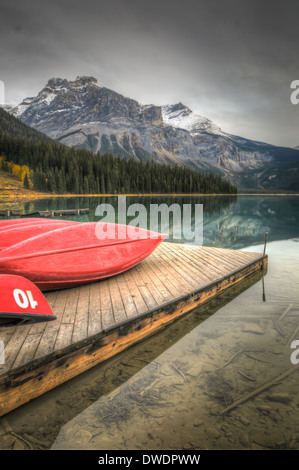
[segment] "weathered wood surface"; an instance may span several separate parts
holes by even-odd
[[[206,247],[198,247],[174,244],[163,242],[151,256],[134,268],[122,274],[106,280],[77,288],[47,293],[46,297],[58,320],[53,322],[6,328],[0,328],[0,340],[5,344],[5,363],[0,366],[0,416],[101,362],[157,331],[168,323],[217,295],[229,287],[234,285],[251,274],[266,267],[268,258],[256,253]]]

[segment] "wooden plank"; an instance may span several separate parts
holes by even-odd
[[[216,249],[212,250],[208,247],[204,247],[204,251],[210,255],[220,259],[222,259],[230,263],[236,263],[236,264],[245,262],[244,261],[244,260],[251,261],[253,261],[253,259],[250,255],[249,258],[245,252],[239,252],[232,250],[222,250]]]
[[[140,291],[143,298],[146,304],[148,309],[151,309],[158,305],[158,303],[154,297],[151,291],[144,282],[138,271],[135,266],[135,268],[131,270],[132,277],[133,277],[136,284],[136,285]]]
[[[169,290],[174,298],[175,298],[181,295],[182,293],[179,287],[179,285],[176,279],[172,277],[168,270],[165,266],[165,264],[160,262],[160,260],[154,252],[151,257],[153,263],[156,269],[157,275],[163,278],[167,284]]]
[[[167,297],[164,297],[162,292],[158,289],[156,285],[151,279],[146,269],[142,268],[139,264],[135,268],[139,275],[142,279],[145,285],[152,294],[158,305],[163,303],[165,302]]]
[[[221,263],[228,267],[230,271],[237,269],[241,266],[245,264],[249,263],[257,259],[257,256],[253,257],[248,257],[246,253],[242,252],[235,253],[232,249],[227,252],[213,250],[213,251],[205,248],[205,252],[208,253],[210,260],[211,258],[211,263],[216,264],[221,259]]]
[[[25,341],[30,329],[30,325],[25,326],[20,326],[15,328],[13,334],[9,338],[8,342],[6,343],[4,338],[5,354],[5,364],[1,371],[1,374],[6,372],[11,369],[24,342]]]
[[[54,304],[52,307],[52,309],[54,313],[57,317],[58,321],[61,322],[68,297],[69,293],[68,294],[68,290],[62,290],[60,291],[59,291]]]
[[[223,257],[218,254],[215,258],[211,255],[211,253],[207,251],[203,248],[200,253],[200,254],[195,251],[194,255],[194,259],[204,261],[208,263],[211,263],[211,269],[217,275],[220,273],[218,272],[223,273],[223,270],[227,270],[231,271],[232,267],[236,269],[241,265],[230,257],[229,261],[224,259]],[[213,261],[216,260],[216,262]]]
[[[110,294],[109,286],[107,281],[102,281],[101,283],[100,296],[101,315],[102,325],[104,330],[109,327],[116,323],[113,315],[113,311]]]
[[[189,291],[191,286],[194,286],[194,288],[198,287],[198,278],[196,278],[190,274],[190,271],[185,264],[180,262],[179,258],[176,256],[171,255],[170,253],[165,250],[161,255],[162,259],[164,259],[166,264],[174,271],[172,272],[177,272],[180,278],[184,280],[184,282],[189,287],[187,288]]]
[[[120,275],[116,277],[117,281],[117,282],[120,293],[124,306],[126,313],[127,318],[130,318],[137,315],[138,313],[134,301],[130,292],[129,292],[126,280],[123,274]]]
[[[177,251],[176,256],[177,260],[183,265],[185,269],[190,271],[194,273],[194,274],[203,284],[211,282],[214,278],[214,276],[208,276],[205,271],[207,271],[202,269],[202,265],[192,257],[193,250],[190,251],[191,255],[191,259],[185,256],[185,249],[181,249]],[[174,252],[170,251],[169,251],[170,255]]]
[[[222,253],[214,252],[215,251],[206,250],[205,247],[202,251],[202,257],[209,260],[211,263],[213,267],[218,267],[221,271],[224,267],[229,272],[233,270],[233,269],[237,269],[244,264],[244,257],[242,256],[238,257],[240,258],[233,257],[233,256],[229,254],[225,257]],[[199,254],[195,253],[195,257],[197,258]]]
[[[191,285],[194,289],[199,286],[198,285],[198,279],[197,279],[191,275],[190,274],[190,269],[186,269],[186,265],[182,263],[178,262],[180,260],[177,258],[175,258],[168,253],[170,252],[165,251],[161,256],[169,265],[175,271],[184,279],[184,281],[188,283],[190,289]]]
[[[133,277],[132,276],[131,271],[128,271],[124,273],[124,277],[127,283],[128,289],[130,294],[133,299],[136,309],[138,313],[139,314],[147,310],[147,306],[144,300],[142,295],[137,286]]]
[[[90,285],[86,285],[79,287],[80,292],[79,293],[76,315],[73,331],[72,342],[75,343],[87,337],[88,327],[88,317],[90,296],[89,295]]]
[[[203,261],[202,256],[198,255],[199,256],[195,256],[196,250],[184,249],[186,250],[182,249],[180,251],[181,256],[185,259],[186,264],[187,264],[191,267],[193,266],[200,275],[205,277],[208,283],[215,279],[215,274],[211,269],[207,270],[206,267],[205,263]]]
[[[56,340],[57,335],[60,327],[60,322],[56,320],[57,321],[49,322],[46,325],[39,344],[37,350],[36,349],[35,359],[40,358],[46,356],[52,352],[53,351]]]
[[[101,296],[100,298],[101,283],[96,283],[90,284],[90,294],[89,313],[88,332],[88,336],[91,336],[95,334],[100,332],[103,328],[102,322],[101,307]]]
[[[63,323],[74,323],[75,321],[77,308],[78,306],[78,302],[80,290],[72,288],[65,291],[67,295],[66,304],[63,311],[61,321]],[[59,294],[62,295],[62,293]],[[58,306],[57,309],[59,308]]]
[[[165,302],[170,300],[173,296],[168,287],[164,284],[164,280],[160,273],[156,268],[155,264],[153,262],[151,257],[150,259],[144,260],[142,264],[144,266],[146,266],[146,272],[150,279],[153,284],[163,297]],[[140,269],[139,265],[136,269]]]
[[[237,260],[230,258],[225,258],[221,255],[222,256],[217,255],[213,255],[213,253],[205,251],[204,255],[206,255],[204,257],[211,266],[216,269],[223,273],[226,272],[230,272],[239,268],[242,264],[239,260]],[[243,259],[243,264],[244,262],[244,257]]]
[[[28,334],[25,341],[23,343],[13,364],[14,368],[18,368],[20,366],[29,362],[34,359],[37,348],[41,339],[41,334],[39,333],[37,334]]]
[[[109,279],[109,286],[112,305],[113,311],[113,315],[116,323],[122,322],[123,321],[127,318],[125,309],[123,301],[121,296],[116,278],[117,277],[114,277]]]
[[[207,273],[207,275],[211,280],[212,281],[223,275],[223,271],[220,267],[216,268],[210,264],[206,254],[203,252],[199,255],[195,252],[191,254],[187,249],[184,253],[185,257],[189,260],[190,263],[197,263],[202,267],[198,268],[201,270],[201,273],[204,269]]]
[[[159,258],[157,261],[159,264],[160,268],[165,274],[165,276],[168,276],[168,279],[172,279],[172,285],[176,290],[176,294],[174,294],[174,298],[182,295],[189,291],[190,291],[190,286],[187,280],[183,277],[181,275],[177,269],[173,269],[170,265],[170,263],[166,262],[165,258],[160,254]]]
[[[152,254],[151,258],[155,266],[157,275],[161,278],[164,279],[164,283],[166,283],[169,290],[174,298],[182,294],[182,287],[179,283],[178,278],[161,257],[161,250],[158,250]]]
[[[70,345],[72,341],[73,331],[74,325],[71,323],[65,323],[61,324],[56,338],[55,345],[55,350],[59,350],[65,348]]]
[[[239,258],[243,259],[245,258],[249,260],[247,261],[253,261],[263,254],[261,254],[253,252],[249,252],[242,250],[243,251],[229,249],[215,248],[214,248],[213,252],[219,254],[223,254],[223,256],[231,256],[237,259]],[[204,247],[206,251],[211,251],[211,247]]]
[[[45,297],[51,306],[53,312],[56,316],[57,320],[47,323],[46,324],[44,329],[38,346],[35,355],[35,359],[40,358],[49,354],[53,351],[55,345],[56,339],[61,323],[66,305],[67,300],[68,296],[68,291],[57,291],[54,293],[45,293]]]

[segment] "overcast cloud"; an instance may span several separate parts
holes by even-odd
[[[6,85],[6,102],[19,103],[24,97],[36,95],[52,76],[74,80],[78,75],[93,75],[103,85],[146,104],[153,103],[158,105],[182,102],[198,113],[211,119],[225,131],[253,139],[286,146],[299,146],[299,105],[292,105],[290,99],[292,80],[299,80],[299,63],[298,56],[299,30],[298,26],[299,0],[263,0],[106,0],[52,0],[48,2],[41,0],[1,0],[0,21],[0,78]]]

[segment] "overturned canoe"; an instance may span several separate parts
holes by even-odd
[[[0,256],[0,273],[19,275],[27,278],[34,282],[41,290],[52,290],[71,287],[92,282],[118,274],[131,268],[146,258],[162,241],[167,236],[143,229],[114,224],[95,222],[88,223],[80,223],[49,231],[23,241],[1,251]]]
[[[14,275],[0,275],[0,326],[12,326],[18,324],[41,322],[55,320],[56,318],[42,293],[34,283],[22,277]]]
[[[0,223],[0,231],[5,230],[11,228],[15,228],[23,226],[27,226],[39,224],[43,224],[46,225],[50,223],[62,223],[62,222],[66,225],[71,225],[79,222],[61,219],[54,219],[32,218],[27,218],[29,219],[23,218],[19,218],[17,219],[11,219],[1,220]]]
[[[16,225],[30,223],[34,223],[40,221],[46,223],[47,221],[41,218],[17,218],[13,219],[10,219],[0,220],[0,228],[11,225]]]
[[[37,222],[30,224],[17,224],[14,226],[10,226],[0,227],[0,250],[10,247],[23,241],[41,234],[45,233],[61,228],[72,225],[77,224],[77,222],[65,221],[47,221],[47,223],[43,223]]]

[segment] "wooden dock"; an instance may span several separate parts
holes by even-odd
[[[203,303],[215,297],[226,289],[239,283],[245,278],[260,270],[267,270],[267,256],[257,253],[206,247],[197,247],[163,242],[147,259],[134,268],[122,274],[106,280],[80,287],[47,293],[45,295],[58,319],[52,322],[12,327],[0,328],[0,340],[4,345],[5,364],[0,365],[0,416],[57,386],[118,353],[135,343],[154,333],[169,323]]]
[[[85,214],[89,214],[90,210],[89,208],[82,208],[84,209],[79,209],[59,210],[39,211],[31,213],[24,214],[23,215],[22,210],[0,210],[0,216],[11,216],[15,218],[15,216],[22,217],[20,218],[31,217],[43,217],[64,216],[81,215]]]

